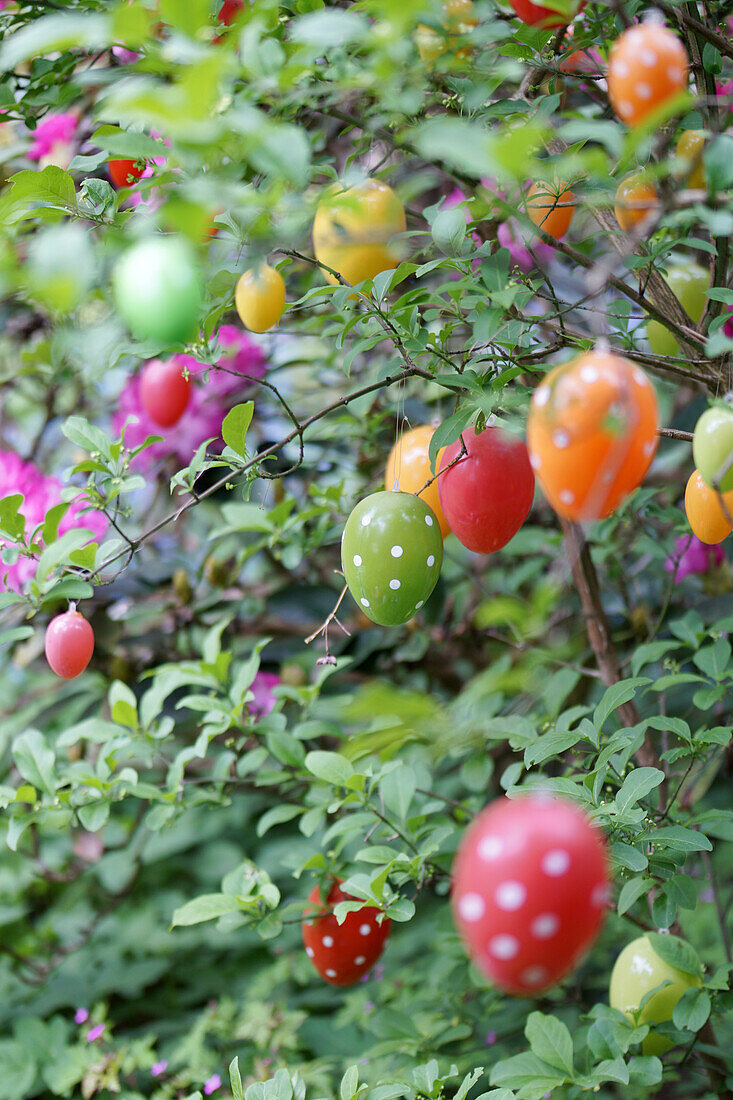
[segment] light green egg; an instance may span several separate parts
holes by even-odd
[[[380,491],[369,496],[356,505],[346,523],[342,539],[342,566],[349,589],[357,604],[370,619],[380,625],[395,626],[407,622],[424,604],[431,594],[439,577],[443,555],[443,540],[438,522],[432,510],[418,496],[398,491]]]

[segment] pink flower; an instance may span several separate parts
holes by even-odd
[[[151,1076],[157,1077],[163,1074],[166,1070],[168,1065],[167,1060],[162,1060],[154,1064],[151,1069]]]
[[[20,494],[24,499],[18,510],[26,519],[26,536],[42,523],[48,510],[61,502],[61,493],[65,486],[60,480],[42,473],[33,462],[25,462],[14,452],[0,450],[0,498]],[[85,503],[81,495],[71,502],[57,529],[60,536],[75,528],[87,528],[98,539],[104,535],[108,526],[107,518],[99,511],[85,509]],[[37,558],[21,556],[14,564],[8,565],[0,561],[0,591],[21,591],[26,583],[36,574]],[[11,544],[0,538],[0,549]]]
[[[726,320],[723,326],[723,333],[731,339],[733,339],[733,315],[727,320]],[[728,305],[724,305],[723,310],[732,314],[733,314],[733,303]]]
[[[206,1095],[210,1095],[219,1089],[222,1083],[221,1078],[218,1074],[214,1074],[205,1082],[203,1090]]]
[[[138,52],[126,48],[122,46],[112,46],[112,55],[119,61],[121,65],[130,65],[136,62],[142,55]]]
[[[101,1037],[105,1030],[106,1025],[104,1023],[100,1023],[89,1030],[86,1037],[88,1042],[91,1043]]]
[[[277,701],[271,690],[282,682],[277,674],[258,671],[253,682],[249,687],[254,696],[248,705],[249,712],[255,718],[262,718],[271,713]]]
[[[113,429],[119,434],[127,418],[134,415],[137,422],[128,424],[125,436],[126,445],[131,449],[140,446],[149,435],[164,436],[163,440],[152,445],[133,461],[138,469],[150,470],[156,463],[171,455],[183,464],[188,464],[199,445],[207,439],[219,439],[222,421],[233,403],[233,395],[250,384],[242,375],[259,378],[264,375],[266,368],[263,352],[245,333],[234,326],[222,325],[219,332],[219,345],[225,353],[218,361],[221,370],[201,364],[190,356],[178,355],[173,359],[190,372],[193,382],[188,407],[179,421],[170,428],[162,429],[142,408],[139,374],[130,379],[121,394],[113,421]],[[208,371],[208,381],[203,380]]]
[[[83,1007],[81,1007],[76,1010],[74,1018],[76,1024],[81,1025],[87,1021],[89,1017],[89,1013],[87,1009]]]
[[[719,545],[708,545],[703,543],[695,536],[691,534],[681,536],[676,539],[673,555],[666,559],[664,567],[667,572],[674,573],[674,583],[678,584],[691,574],[701,575],[720,565],[724,559],[724,553]]]
[[[76,152],[76,136],[78,123],[76,116],[69,113],[48,116],[41,121],[33,133],[33,144],[27,154],[28,159],[39,162],[40,169],[52,164],[66,170]]]
[[[497,1034],[495,1030],[493,1030],[488,1032],[485,1038],[485,1045],[490,1046],[495,1044],[497,1039]]]

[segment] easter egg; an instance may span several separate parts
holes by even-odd
[[[652,1025],[672,1020],[674,1008],[688,988],[702,985],[700,976],[680,970],[663,960],[654,950],[647,936],[641,936],[627,945],[619,955],[613,968],[610,981],[609,998],[611,1006],[639,1023]],[[642,1051],[643,1055],[657,1055],[663,1053],[673,1045],[668,1037],[652,1032],[643,1040]],[[652,993],[641,1009],[642,999]]]
[[[157,235],[134,245],[124,253],[114,273],[113,284],[117,307],[134,336],[168,345],[184,342],[193,337],[197,330],[203,303],[202,285],[195,257],[188,242],[182,238]]]
[[[87,668],[93,654],[95,641],[93,629],[90,624],[76,609],[58,615],[49,623],[45,636],[45,654],[49,665],[55,674],[67,680],[76,678]]]
[[[697,467],[706,483],[722,492],[733,490],[733,410],[728,406],[713,406],[705,411],[699,418],[695,427],[693,438],[693,456]]]
[[[237,282],[235,293],[235,305],[241,321],[252,332],[263,333],[272,328],[280,319],[284,311],[286,295],[285,281],[279,271],[265,264],[256,268],[245,271]]]
[[[609,100],[618,117],[629,126],[639,125],[654,111],[687,87],[689,66],[687,54],[683,44],[673,31],[655,21],[648,22],[630,27],[624,31],[610,49],[607,78]]]
[[[635,172],[626,177],[619,183],[615,196],[614,212],[620,227],[626,232],[630,232],[650,218],[654,213],[658,205],[658,194],[652,183],[647,180],[642,172]]]
[[[701,159],[705,146],[705,132],[697,130],[685,130],[680,137],[675,148],[675,170],[679,173],[688,188],[703,190],[706,185],[705,169]]]
[[[455,923],[473,963],[499,988],[514,995],[533,995],[557,983],[574,968],[594,940],[604,920],[609,890],[608,861],[604,836],[575,804],[567,800],[535,794],[514,799],[500,798],[481,811],[460,843],[452,874],[452,906]]]
[[[695,469],[688,480],[684,497],[686,515],[693,534],[702,542],[708,545],[715,545],[723,541],[731,533],[733,514],[733,491],[720,494],[706,483],[699,471]]]
[[[569,24],[572,20],[585,6],[585,0],[554,0],[546,5],[534,3],[533,0],[509,0],[511,6],[519,18],[527,25],[540,27],[544,29],[558,28]]]
[[[443,555],[443,542],[436,515],[419,497],[403,492],[381,491],[370,495],[356,505],[346,522],[342,539],[342,566],[347,585],[357,604],[372,621],[381,625],[399,625],[408,621],[424,604],[432,592],[439,577]]]
[[[439,499],[438,479],[434,480],[429,457],[429,446],[435,430],[430,426],[424,425],[415,428],[403,434],[394,445],[390,453],[385,472],[385,489],[390,490],[395,489],[418,495],[434,512],[444,538],[450,530]],[[440,468],[441,450],[436,458],[436,470]],[[424,488],[428,481],[432,482]]]
[[[395,268],[400,260],[400,251],[393,240],[396,235],[405,232],[406,226],[404,207],[396,193],[387,185],[375,179],[368,179],[345,190],[338,186],[330,188],[319,203],[313,223],[313,242],[315,258],[321,263],[339,273],[344,281],[352,285],[373,277],[382,271]],[[331,285],[338,285],[339,280],[328,271],[323,271],[324,276]]]
[[[695,325],[700,322],[705,308],[710,280],[710,273],[699,264],[693,261],[682,263],[670,263],[664,276],[665,280]],[[659,356],[682,356],[682,351],[674,335],[660,322],[652,319],[647,322],[647,338],[652,352]]]
[[[653,386],[642,368],[612,352],[593,350],[551,370],[533,395],[527,425],[527,436],[531,462],[547,499],[558,514],[573,521],[593,520],[610,515],[642,481],[656,452],[658,420],[657,401]]]
[[[559,239],[564,236],[571,224],[575,209],[573,193],[565,182],[539,181],[531,184],[527,194],[527,212],[532,223],[550,236]]]
[[[350,986],[361,980],[372,968],[383,952],[390,934],[392,921],[388,918],[381,918],[381,911],[374,906],[365,904],[359,909],[348,913],[340,924],[332,910],[339,902],[359,900],[341,890],[341,879],[331,885],[324,903],[320,887],[314,887],[308,898],[311,905],[306,911],[307,918],[303,924],[303,939],[306,953],[318,972],[328,983],[339,986]]]
[[[445,449],[440,465],[442,472],[438,479],[440,501],[449,527],[463,545],[474,552],[486,554],[494,552],[508,543],[525,521],[533,502],[535,482],[526,446],[519,437],[497,426],[488,426],[478,435],[473,428],[461,433],[468,453],[453,464],[462,451],[460,439]]]

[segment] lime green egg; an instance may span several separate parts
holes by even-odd
[[[346,523],[342,539],[342,565],[347,585],[358,606],[371,620],[380,625],[395,626],[407,622],[424,604],[431,594],[439,577],[443,554],[443,542],[439,524],[432,510],[418,496],[398,491],[380,491],[367,497],[356,505]]]

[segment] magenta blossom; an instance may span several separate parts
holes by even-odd
[[[83,1007],[78,1007],[75,1013],[74,1019],[76,1024],[81,1025],[87,1021],[89,1017],[89,1013],[87,1009]]]
[[[485,1041],[485,1045],[490,1046],[495,1044],[497,1040],[497,1034],[495,1030],[491,1030],[486,1034]]]
[[[187,369],[193,381],[188,407],[178,422],[170,428],[161,428],[142,407],[139,374],[129,380],[121,394],[113,421],[113,429],[119,434],[128,417],[134,417],[136,422],[128,424],[125,436],[126,445],[132,449],[142,444],[149,435],[163,436],[162,442],[153,444],[134,459],[134,465],[140,470],[149,470],[158,462],[170,455],[187,465],[200,444],[206,440],[220,438],[222,420],[234,402],[234,395],[250,384],[250,380],[262,377],[266,369],[264,354],[245,332],[232,325],[222,325],[219,331],[219,344],[224,352],[217,365],[220,369],[200,364],[190,356],[176,355],[174,360]]]
[[[166,1070],[168,1065],[167,1060],[161,1060],[161,1061],[154,1063],[151,1069],[151,1076],[157,1077],[163,1074]]]
[[[86,1037],[88,1042],[92,1043],[103,1035],[106,1026],[104,1023],[100,1023],[89,1030]]]
[[[210,1095],[219,1089],[222,1083],[221,1078],[219,1074],[214,1074],[205,1082],[203,1090],[206,1095]]]
[[[76,138],[78,122],[76,116],[70,112],[48,116],[41,121],[33,133],[33,143],[27,154],[28,159],[39,162],[39,168],[55,165],[66,170],[75,154],[77,143]]]
[[[724,553],[719,545],[708,545],[702,542],[693,534],[680,536],[676,539],[673,555],[665,560],[664,567],[667,572],[674,573],[674,583],[678,584],[691,574],[705,574],[712,568],[719,566],[724,560]]]
[[[20,494],[24,499],[18,510],[26,519],[26,536],[42,524],[49,509],[61,503],[61,496],[64,485],[60,480],[42,473],[33,462],[25,462],[14,452],[0,450],[0,498]],[[98,539],[105,535],[109,522],[101,512],[94,510],[85,510],[84,499],[80,496],[72,501],[61,521],[58,530],[59,537],[74,528],[87,528]],[[11,566],[0,561],[0,591],[12,591],[21,592],[25,584],[36,574],[37,558],[22,556]],[[0,538],[0,549],[11,544]]]
[[[280,678],[277,674],[258,671],[253,682],[249,687],[254,697],[248,704],[249,713],[255,718],[262,718],[271,713],[275,706],[276,700],[272,689],[278,686],[281,682]]]
[[[134,51],[122,46],[116,46],[112,47],[112,55],[119,61],[121,65],[130,65],[136,62],[142,55],[138,52]]]
[[[723,326],[723,331],[728,338],[733,339],[733,316],[732,316],[726,320]],[[733,314],[733,304],[730,304],[723,307],[726,312]]]

